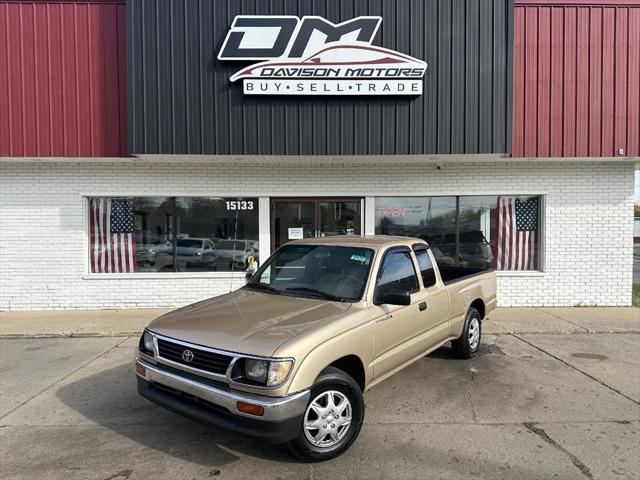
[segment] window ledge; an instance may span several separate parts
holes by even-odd
[[[89,273],[82,276],[83,280],[110,280],[133,279],[219,279],[244,280],[245,276],[245,272],[240,271],[236,272],[150,272],[128,273]]]
[[[510,270],[504,271],[496,271],[496,276],[499,277],[541,277],[545,276],[545,272],[537,270],[526,271]]]

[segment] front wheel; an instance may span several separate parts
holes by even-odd
[[[477,308],[471,307],[468,311],[465,320],[462,335],[457,339],[451,342],[453,353],[460,358],[467,359],[474,357],[478,353],[481,337],[481,318]]]
[[[328,460],[336,457],[346,451],[356,439],[360,431],[364,416],[364,404],[362,392],[356,382],[343,371],[333,367],[327,367],[319,376],[311,390],[310,400],[302,418],[302,427],[298,437],[289,443],[289,449],[299,458],[306,461],[313,462]]]

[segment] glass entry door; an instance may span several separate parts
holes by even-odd
[[[305,238],[323,237],[339,235],[361,235],[361,218],[362,198],[335,199],[327,198],[307,199],[276,199],[272,200],[272,236],[272,251],[290,241]]]

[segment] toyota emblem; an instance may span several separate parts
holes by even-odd
[[[189,363],[192,362],[195,357],[192,351],[187,349],[182,352],[182,358],[185,362]]]

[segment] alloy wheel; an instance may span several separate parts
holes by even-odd
[[[326,448],[335,446],[348,433],[352,419],[352,407],[350,402],[346,395],[339,391],[333,390],[329,390],[321,393],[313,399],[307,408],[304,417],[304,432],[307,439],[311,444],[317,447]]]
[[[474,317],[470,320],[469,328],[468,332],[469,346],[471,350],[475,350],[478,346],[480,338],[480,324],[478,318]]]

